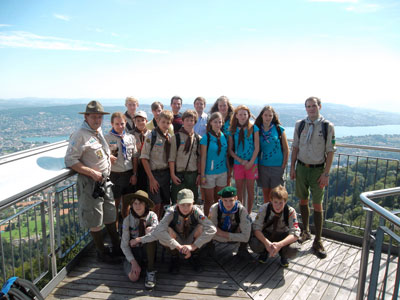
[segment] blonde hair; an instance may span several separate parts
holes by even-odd
[[[168,120],[168,121],[172,122],[172,121],[174,117],[172,111],[167,110],[163,110],[160,114],[159,119],[163,118]]]
[[[284,200],[286,203],[288,199],[288,193],[285,187],[281,185],[279,185],[271,190],[270,194],[270,198],[271,200],[275,198],[275,199]]]
[[[139,101],[135,98],[132,96],[128,96],[127,98],[126,96],[125,102],[125,106],[130,102],[137,103],[135,104],[139,105]]]

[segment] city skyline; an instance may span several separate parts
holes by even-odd
[[[253,104],[274,103],[299,103],[312,95],[320,97],[323,102],[400,112],[397,74],[400,67],[400,3],[392,1],[334,0],[250,1],[165,1],[161,0],[147,1],[122,0],[110,1],[20,1],[2,0],[0,7],[0,99],[31,97],[48,98],[124,98],[131,94],[139,99],[157,97],[165,99],[177,94],[191,101],[197,96],[205,96],[211,104],[219,95],[227,95],[235,103],[239,99],[249,99]]]

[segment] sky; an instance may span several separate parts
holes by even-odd
[[[221,95],[227,95],[232,102],[245,104],[302,103],[310,96],[320,97],[322,101],[359,107],[400,112],[400,1],[396,0],[263,0],[109,0],[74,0],[64,1],[0,0],[0,99],[28,97],[53,98],[88,98],[92,99],[113,98],[124,100],[129,94],[139,99],[155,98],[168,103],[172,95],[180,95],[185,103],[192,103],[195,97],[204,96],[210,104]]]

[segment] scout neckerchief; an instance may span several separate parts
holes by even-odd
[[[135,125],[134,121],[130,115],[129,114],[127,110],[124,115],[126,116],[126,118],[132,121],[132,127],[129,122],[126,122],[126,128],[129,130],[127,131],[131,131],[135,129]]]
[[[139,140],[141,144],[140,151],[140,153],[143,147],[145,136],[145,134],[144,134],[147,130],[147,129],[145,126],[146,131],[141,131],[137,128],[139,127],[135,127],[134,132],[139,133]]]
[[[145,211],[142,216],[140,216],[135,212],[133,208],[131,208],[131,213],[133,216],[135,218],[139,220],[139,237],[141,237],[145,235],[146,222],[146,218],[149,212],[149,209],[146,207]]]
[[[155,129],[158,125],[157,126],[157,122],[154,117],[152,121]]]
[[[306,141],[307,143],[311,143],[311,139],[314,127],[316,125],[323,121],[324,119],[321,115],[317,120],[313,121],[310,120],[308,116],[305,120],[305,121],[308,125],[309,123],[309,128],[307,134]]]
[[[164,152],[166,155],[167,160],[168,160],[170,151],[170,137],[168,133],[168,131],[165,135],[158,126],[156,129],[159,135],[164,139],[165,139]]]
[[[183,215],[180,211],[178,207],[178,211],[179,215],[183,217],[183,235],[185,239],[189,236],[190,232],[191,224],[191,219],[190,217],[193,212],[193,208],[190,213],[186,215]]]
[[[270,143],[269,139],[270,139],[273,127],[276,125],[272,123],[271,122],[269,129],[267,130],[264,129],[264,124],[261,124],[261,129],[263,140],[268,143]]]
[[[273,227],[273,232],[275,232],[276,231],[279,220],[281,218],[283,210],[282,212],[278,214],[274,211],[273,207],[272,206],[272,211],[274,215],[273,216],[271,220],[267,221],[265,228],[267,228],[266,229],[272,225]],[[268,205],[272,205],[271,203]]]
[[[210,132],[210,134],[217,138],[217,142],[218,148],[217,155],[219,155],[221,151],[222,146],[221,143],[221,130],[218,135],[211,129]]]
[[[108,151],[106,150],[110,148],[109,147],[108,144],[103,135],[101,127],[97,130],[93,130],[88,124],[85,120],[80,127],[89,131],[95,135],[98,140],[101,144],[107,155],[109,155]]]
[[[225,214],[221,230],[229,232],[229,229],[230,231],[232,225],[231,220],[231,215],[236,213],[239,209],[238,202],[237,200],[236,202],[232,209],[228,211],[224,206],[223,203],[222,199],[218,200],[218,204],[219,208],[223,214]]]
[[[113,135],[120,138],[121,141],[122,151],[125,161],[126,160],[128,159],[127,154],[126,146],[124,142],[125,130],[121,133],[123,134],[120,134],[118,133],[112,128],[110,132]]]
[[[187,135],[187,138],[185,143],[183,152],[186,154],[191,150],[192,142],[193,131],[190,135],[184,128],[185,127],[180,127],[182,128],[178,131],[181,132]]]
[[[239,130],[238,145],[238,149],[240,144],[242,141],[242,148],[244,149],[245,144],[244,141],[245,136],[243,135],[245,135],[244,131],[248,126],[248,119],[247,122],[245,124],[241,125],[240,126],[239,121],[237,127]]]

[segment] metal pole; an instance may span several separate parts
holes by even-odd
[[[50,244],[51,260],[52,274],[52,278],[54,278],[57,274],[57,265],[55,249],[55,242],[54,221],[54,215],[52,199],[52,191],[51,191],[49,192],[48,193],[48,203],[49,223]]]
[[[362,300],[364,297],[365,286],[366,280],[366,276],[368,264],[368,259],[370,247],[370,236],[372,225],[373,216],[373,212],[371,209],[363,207],[366,211],[366,222],[364,234],[362,250],[360,264],[360,269],[358,278],[359,278],[358,282],[356,299],[358,300]]]

